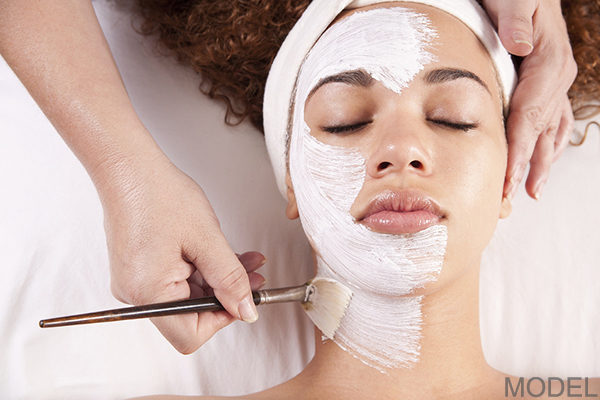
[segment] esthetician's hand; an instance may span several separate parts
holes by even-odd
[[[566,146],[573,128],[574,119],[567,93],[577,74],[577,67],[572,52],[565,22],[561,10],[560,0],[484,0],[484,5],[492,20],[499,29],[499,35],[506,49],[513,54],[524,58],[519,70],[519,82],[513,96],[507,123],[507,136],[509,145],[507,172],[504,193],[509,199],[513,198],[522,179],[528,162],[530,163],[529,175],[526,182],[526,190],[531,197],[537,199],[541,196],[544,185],[547,180],[552,162],[559,158]]]
[[[250,252],[237,256],[230,248],[221,230],[216,216],[202,188],[165,158],[150,169],[146,168],[134,177],[122,177],[129,183],[118,185],[124,189],[104,196],[105,226],[110,259],[112,292],[120,300],[134,305],[162,302],[216,294],[229,312],[195,313],[153,319],[153,323],[178,351],[188,354],[196,350],[219,330],[239,318],[247,322],[254,322],[258,316],[251,297],[250,288],[257,290],[265,281],[263,277],[254,271],[265,263],[265,257],[257,252]]]
[[[252,289],[259,286],[265,279],[254,272],[265,259],[260,253],[246,253],[238,258],[227,244],[211,206],[200,187],[170,162],[141,121],[132,105],[90,1],[72,0],[0,0],[0,52],[59,133],[85,167],[96,187],[103,206],[111,267],[112,291],[117,298],[135,305],[174,300],[214,293],[229,312],[207,313],[158,318],[153,321],[165,337],[181,352],[189,353],[197,349],[218,330],[238,318],[250,321],[256,319],[256,308],[249,298]]]

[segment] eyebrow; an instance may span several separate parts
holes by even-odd
[[[364,70],[359,69],[357,70],[343,72],[326,77],[320,80],[311,91],[307,97],[307,101],[321,87],[326,84],[334,82],[343,83],[367,88],[374,84],[374,78]],[[491,96],[491,92],[487,85],[479,76],[472,72],[467,70],[455,68],[439,68],[428,72],[424,79],[427,84],[438,84],[451,81],[462,78],[470,79],[480,84]]]
[[[491,93],[488,87],[484,81],[478,76],[474,73],[470,71],[462,69],[450,68],[441,68],[439,69],[435,69],[431,71],[426,75],[424,79],[427,84],[437,84],[452,81],[457,79],[464,78],[470,79],[478,83],[491,95]]]
[[[311,91],[307,97],[307,101],[319,88],[326,84],[334,82],[344,83],[351,85],[363,87],[367,88],[373,85],[374,79],[372,76],[362,69],[357,70],[349,71],[342,72],[334,75],[328,76],[320,80]]]

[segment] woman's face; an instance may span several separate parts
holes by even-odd
[[[343,72],[323,80],[313,88],[304,105],[304,119],[313,137],[326,145],[359,150],[365,160],[366,176],[349,212],[357,224],[363,224],[372,231],[396,235],[418,232],[435,225],[444,225],[447,229],[447,245],[442,271],[437,281],[429,283],[414,294],[430,292],[450,282],[471,266],[478,266],[481,254],[493,234],[498,219],[510,214],[510,203],[502,197],[507,155],[499,89],[493,65],[485,49],[474,34],[460,21],[446,13],[431,7],[409,3],[387,3],[346,12],[335,23],[360,10],[376,8],[401,6],[427,15],[438,35],[427,50],[433,56],[399,94],[393,91],[361,69]],[[297,217],[296,199],[291,186],[289,192],[288,216]]]

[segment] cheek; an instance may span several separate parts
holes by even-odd
[[[441,181],[446,183],[446,198],[450,199],[449,207],[448,230],[449,237],[447,259],[465,266],[478,262],[483,251],[494,233],[500,214],[507,156],[505,143],[503,139],[478,141],[476,145],[470,146],[463,145],[461,149],[449,150],[441,159],[446,164],[439,167]]]

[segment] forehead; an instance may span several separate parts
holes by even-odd
[[[427,17],[412,10],[402,7],[374,9],[353,13],[337,21],[320,37],[307,56],[301,68],[298,78],[297,100],[303,102],[308,94],[319,82],[328,77],[349,71],[362,69],[391,90],[399,94],[407,87],[412,79],[428,64],[432,61],[432,54],[426,50],[436,37],[436,33]]]
[[[420,76],[424,76],[430,71],[437,68],[453,68],[471,71],[481,78],[489,88],[494,99],[498,99],[499,107],[502,108],[501,91],[498,76],[488,52],[475,34],[459,19],[437,8],[421,4],[408,2],[388,2],[344,11],[334,21],[332,26],[359,12],[378,9],[388,9],[400,7],[426,17],[436,34],[435,39],[424,49],[433,55],[431,62],[425,64]]]

